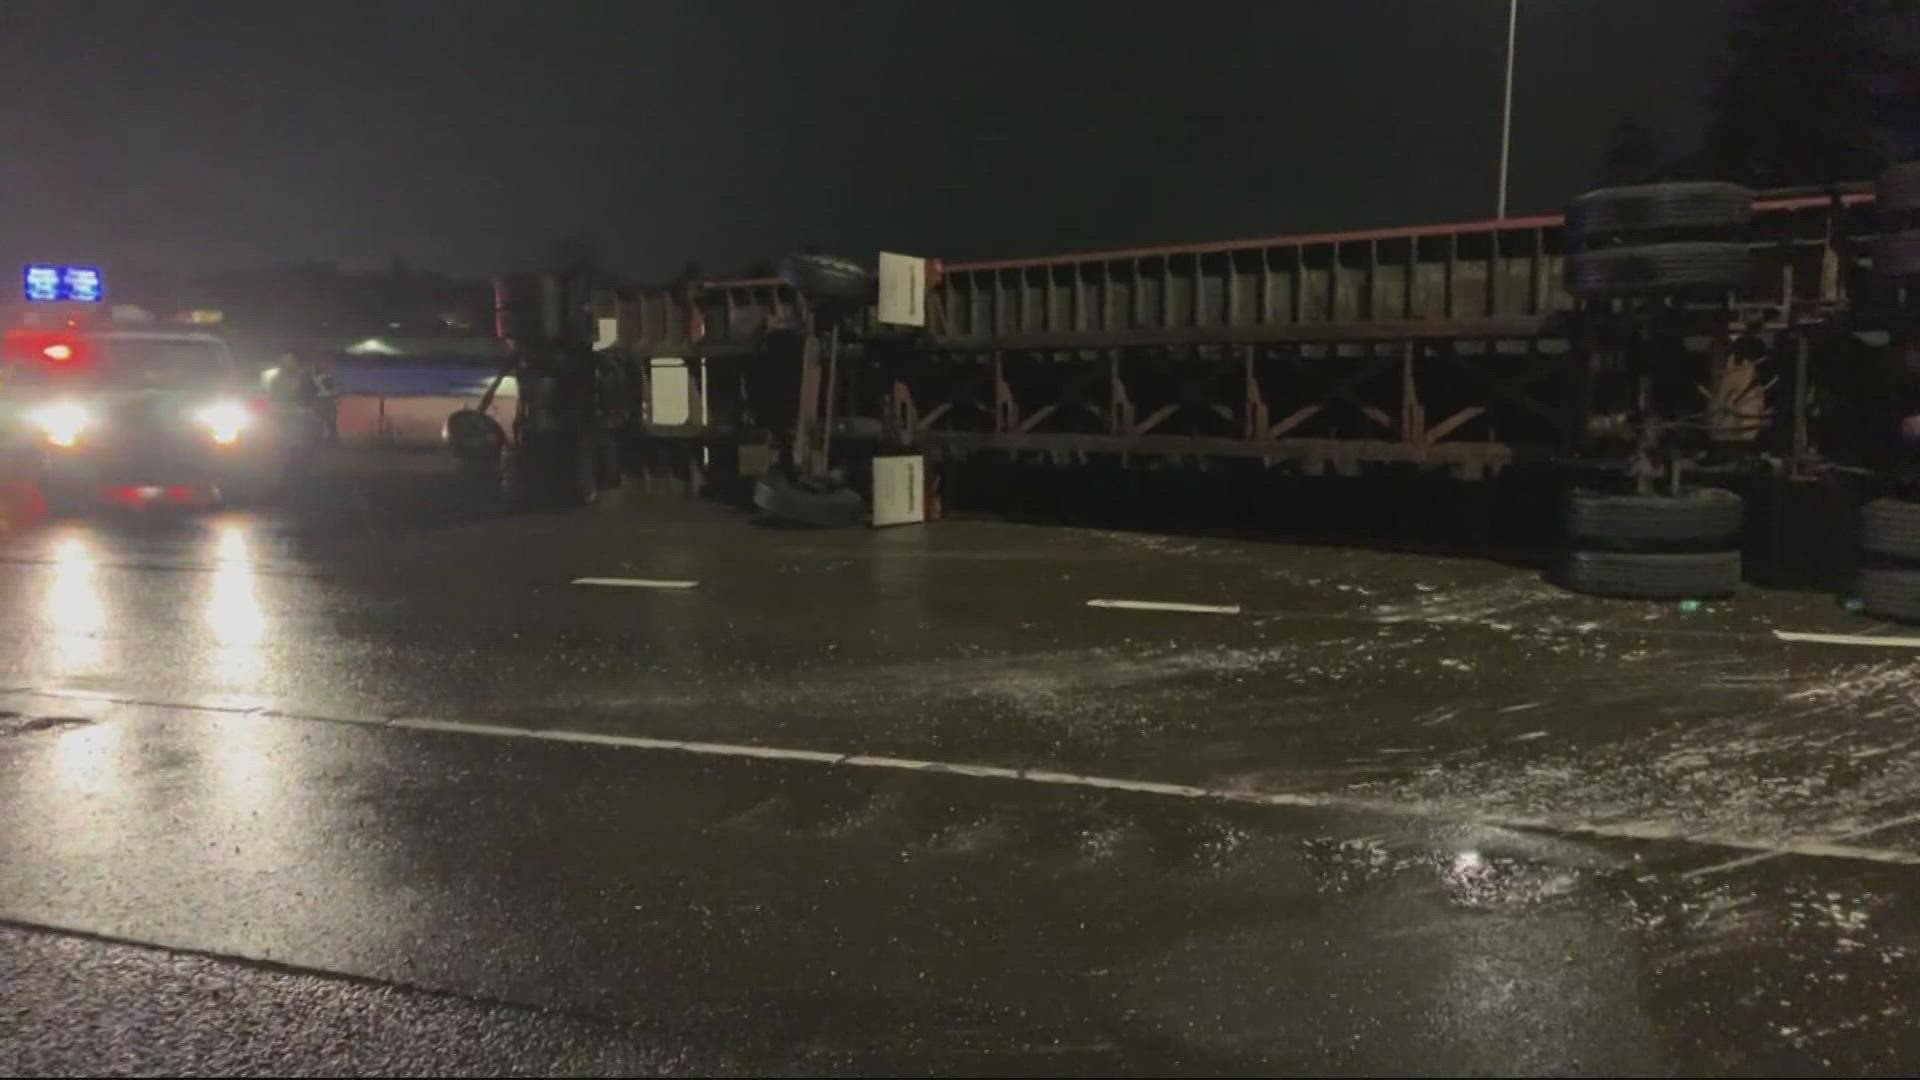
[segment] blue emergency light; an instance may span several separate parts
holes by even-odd
[[[104,280],[97,267],[30,264],[24,267],[23,282],[25,299],[30,302],[67,302],[98,303],[104,301]]]

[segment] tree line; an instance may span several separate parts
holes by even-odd
[[[1600,172],[1606,185],[1692,179],[1734,180],[1757,188],[1813,186],[1868,179],[1890,164],[1920,154],[1920,71],[1913,51],[1917,27],[1915,0],[1750,0],[1729,36],[1726,64],[1712,98],[1709,122],[1697,147],[1677,153],[1664,133],[1641,117],[1626,118],[1612,131]]]

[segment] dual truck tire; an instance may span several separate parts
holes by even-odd
[[[1749,246],[1735,238],[1752,219],[1754,192],[1736,184],[1701,182],[1656,184],[1596,190],[1576,199],[1566,213],[1566,227],[1570,249],[1565,261],[1566,286],[1575,297],[1597,299],[1667,293],[1725,291],[1744,285],[1751,270]]]
[[[1565,225],[1570,233],[1588,243],[1634,235],[1681,229],[1723,229],[1744,227],[1751,221],[1754,195],[1750,189],[1731,183],[1691,182],[1654,184],[1599,189],[1576,198],[1568,208]]]
[[[1656,600],[1718,599],[1732,595],[1738,588],[1742,574],[1741,556],[1737,550],[1710,552],[1660,553],[1599,551],[1576,551],[1565,554],[1556,570],[1559,582],[1571,591],[1608,598]]]
[[[1742,569],[1737,545],[1741,500],[1730,492],[1707,490],[1673,498],[1576,493],[1567,504],[1567,536],[1577,548],[1563,556],[1556,570],[1561,583],[1574,591],[1600,596],[1639,599],[1704,599],[1730,596],[1739,586]],[[1858,543],[1870,562],[1859,571],[1857,590],[1863,612],[1887,620],[1920,624],[1920,503],[1888,498],[1873,501],[1861,510]],[[1728,545],[1722,550],[1649,551],[1644,548],[1660,546],[1710,548]]]
[[[1555,566],[1555,579],[1570,590],[1596,596],[1636,599],[1674,600],[1722,598],[1736,592],[1743,572],[1738,548],[1743,504],[1738,494],[1717,489],[1700,489],[1673,496],[1617,495],[1575,491],[1567,502],[1564,524],[1570,547]]]
[[[1868,504],[1861,511],[1858,542],[1870,561],[1858,573],[1857,588],[1862,610],[1877,617],[1902,622],[1920,622],[1920,503],[1883,497]]]
[[[1753,215],[1753,191],[1730,183],[1699,182],[1656,184],[1595,190],[1573,201],[1565,217],[1570,249],[1564,264],[1568,289],[1576,298],[1603,299],[1663,293],[1713,292],[1737,289],[1747,282],[1751,266],[1749,246],[1740,238]],[[1884,229],[1870,247],[1873,271],[1880,276],[1907,278],[1920,276],[1920,161],[1886,169],[1876,183],[1876,210]]]
[[[859,304],[872,303],[877,296],[878,284],[875,275],[853,261],[835,256],[808,253],[789,255],[780,266],[780,277],[798,292],[813,299]]]

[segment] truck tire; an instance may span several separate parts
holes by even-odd
[[[1884,497],[1868,503],[1860,510],[1859,539],[1861,549],[1872,554],[1900,559],[1920,561],[1920,503]]]
[[[1882,173],[1876,183],[1876,209],[1882,216],[1895,216],[1920,209],[1920,162],[1911,162],[1893,166]]]
[[[1880,276],[1901,277],[1920,275],[1920,228],[1880,235],[1873,243],[1873,271]]]
[[[877,294],[877,280],[873,274],[852,261],[833,256],[814,254],[795,254],[787,257],[782,264],[780,276],[797,291],[809,297],[863,304],[872,302]]]
[[[1559,583],[1572,591],[1609,598],[1678,600],[1726,597],[1736,592],[1741,579],[1741,557],[1738,551],[1691,553],[1660,553],[1573,551],[1563,556],[1556,575]]]
[[[1751,267],[1750,251],[1744,243],[1680,242],[1575,251],[1566,257],[1566,277],[1569,291],[1580,297],[1622,296],[1682,291],[1728,290],[1746,283]]]
[[[481,463],[497,461],[507,441],[505,432],[499,423],[490,416],[473,408],[462,408],[451,413],[443,423],[442,440],[459,461]]]
[[[1721,489],[1705,488],[1685,492],[1679,496],[1602,494],[1582,491],[1571,493],[1566,506],[1564,522],[1568,539],[1609,548],[1647,548],[1666,549],[1694,547],[1723,548],[1737,542],[1742,526],[1743,500],[1735,493]]]
[[[1606,188],[1586,193],[1573,201],[1566,214],[1566,228],[1570,236],[1583,240],[1672,229],[1740,228],[1748,224],[1752,218],[1754,193],[1743,186],[1719,182],[1685,182]]]
[[[1920,570],[1899,568],[1867,567],[1860,570],[1857,582],[1857,589],[1863,611],[1876,617],[1903,622],[1920,622]]]

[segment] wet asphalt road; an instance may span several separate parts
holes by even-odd
[[[1585,601],[1500,563],[963,521],[893,531],[802,532],[756,527],[726,508],[632,496],[581,515],[493,519],[463,514],[429,470],[341,476],[334,500],[303,511],[57,523],[0,542],[0,1072],[1126,1072],[1908,1072],[1920,1061],[1915,950],[1920,948],[1920,652],[1779,641],[1774,630],[1887,635],[1821,596],[1755,592],[1703,609]],[[1091,598],[1238,606],[1237,615],[1088,607]],[[698,582],[677,590],[575,586],[583,575]]]

